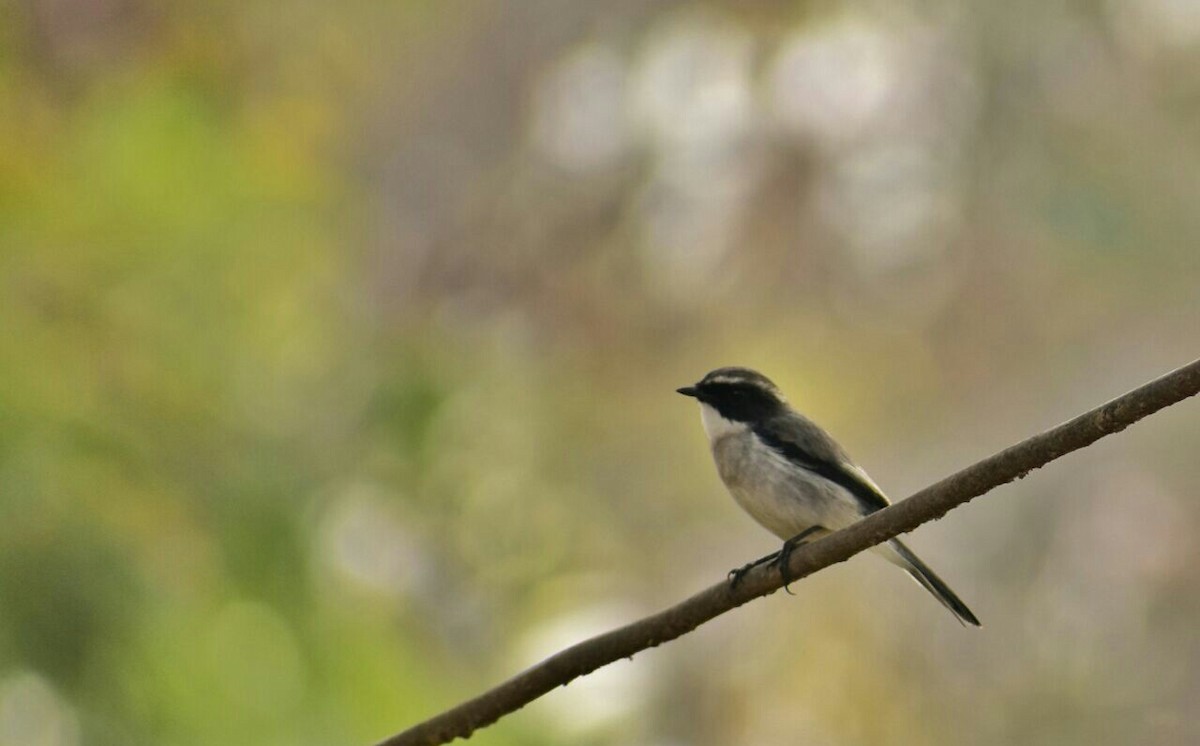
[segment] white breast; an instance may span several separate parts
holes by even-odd
[[[759,523],[780,538],[787,539],[814,525],[820,525],[832,530],[843,528],[861,517],[860,507],[852,495],[839,485],[792,463],[776,450],[765,445],[742,423],[732,422],[706,407],[703,416],[705,428],[712,442],[712,451],[719,475],[737,503]]]

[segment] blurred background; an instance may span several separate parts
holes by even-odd
[[[672,393],[718,365],[752,365],[776,379],[797,406],[827,426],[895,499],[1198,356],[1200,337],[1200,5],[1188,0],[1017,3],[455,0],[378,3],[10,0],[0,17],[0,746],[370,743],[473,695],[566,644],[676,602],[777,546],[722,490],[693,403]],[[722,617],[684,638],[576,682],[476,735],[478,744],[1191,744],[1200,740],[1199,407],[1190,401],[921,528],[910,541],[979,614],[986,627],[966,630],[899,571],[867,555]]]

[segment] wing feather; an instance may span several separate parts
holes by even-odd
[[[885,494],[863,470],[852,462],[842,448],[816,424],[798,413],[791,412],[755,424],[752,429],[762,442],[782,455],[792,463],[843,487],[859,501],[865,514],[874,512],[890,504]]]

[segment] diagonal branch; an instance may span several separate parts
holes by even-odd
[[[1105,436],[1120,431],[1144,417],[1200,392],[1200,360],[1195,361],[1048,431],[1038,434],[960,471],[843,530],[799,548],[790,556],[791,577],[798,579],[845,560],[862,551],[941,516],[968,501]],[[612,662],[676,638],[723,613],[781,588],[781,577],[774,568],[761,567],[749,572],[734,590],[727,582],[718,583],[663,611],[576,644],[548,658],[486,692],[383,741],[377,746],[430,746],[464,738],[556,688]]]

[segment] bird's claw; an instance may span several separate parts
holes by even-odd
[[[736,568],[729,571],[727,578],[731,589],[736,588],[744,576],[751,568],[753,564],[749,564],[740,568]]]
[[[736,568],[728,572],[728,578],[731,588],[736,588],[737,586],[748,572],[756,567],[773,562],[778,557],[779,551],[772,554],[746,564],[739,568]]]
[[[789,564],[790,556],[795,549],[806,543],[809,537],[824,529],[819,526],[812,526],[793,537],[785,541],[780,551],[776,553],[775,564],[783,581],[783,589],[790,595],[796,595],[790,591],[790,583],[793,579],[791,576]]]
[[[790,583],[792,580],[790,573],[789,564],[790,555],[795,546],[788,540],[780,551],[776,553],[776,560],[772,563],[776,566],[783,581],[783,590],[790,595],[796,595],[790,591]]]
[[[798,547],[804,544],[806,539],[813,534],[824,529],[819,526],[813,526],[788,540],[784,542],[783,547],[778,551],[730,571],[727,575],[731,589],[736,587],[750,570],[761,565],[770,564],[777,568],[784,582],[782,587],[790,595],[796,595],[790,591],[790,583],[793,579],[790,574],[789,561],[791,553]]]

